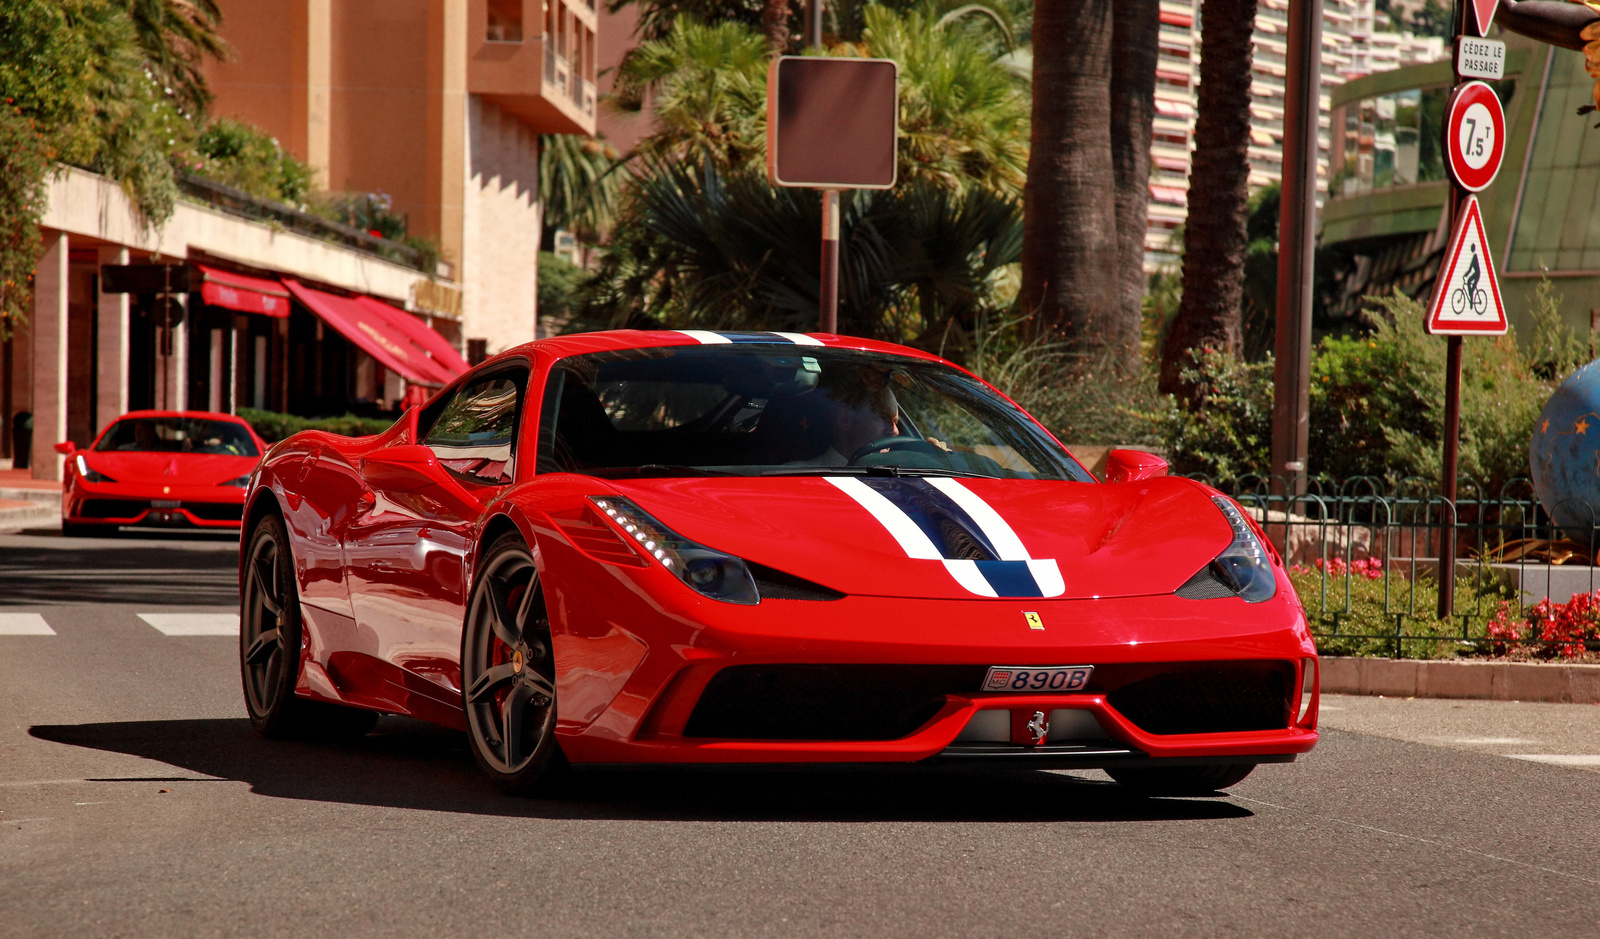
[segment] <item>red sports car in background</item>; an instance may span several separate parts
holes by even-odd
[[[1302,611],[1276,552],[1234,501],[1195,481],[1168,477],[1158,457],[1117,450],[1098,482],[1037,422],[981,380],[942,359],[900,346],[836,336],[620,331],[539,340],[486,360],[379,436],[355,439],[305,431],[272,448],[249,493],[241,549],[241,668],[249,717],[263,734],[366,732],[380,713],[405,714],[464,730],[481,769],[510,792],[539,789],[570,763],[983,763],[1102,768],[1143,791],[1206,792],[1238,782],[1259,762],[1288,762],[1317,743],[1317,657]]]
[[[133,411],[110,423],[90,447],[80,450],[68,441],[55,447],[67,456],[63,492],[63,534],[80,536],[123,526],[143,526],[239,529],[249,476],[259,463],[266,446],[245,420],[229,414],[194,411]]]

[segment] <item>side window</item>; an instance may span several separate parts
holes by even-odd
[[[446,401],[422,441],[447,469],[472,481],[494,485],[508,484],[513,480],[517,429],[523,389],[527,378],[525,370],[495,374],[463,385]]]

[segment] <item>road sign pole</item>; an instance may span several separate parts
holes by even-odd
[[[840,254],[840,189],[827,189],[822,191],[822,240],[821,281],[819,301],[819,331],[825,333],[838,333],[838,293]]]
[[[1460,399],[1462,336],[1450,335],[1447,340],[1441,494],[1448,506],[1449,526],[1444,528],[1442,513],[1438,576],[1438,615],[1440,619],[1452,616],[1454,607],[1457,515]],[[1446,230],[1452,231],[1467,193],[1459,181],[1453,181],[1446,210],[1449,214]],[[1452,13],[1456,45],[1467,32],[1468,6],[1473,0],[1457,0]],[[1453,78],[1456,87],[1462,83],[1460,55],[1452,55]],[[1450,129],[1445,128],[1447,152],[1452,146]],[[1445,272],[1441,262],[1440,275]]]
[[[1322,0],[1304,0],[1289,5],[1284,148],[1276,309],[1274,400],[1270,479],[1284,480],[1285,496],[1304,493],[1309,436],[1309,389],[1319,123],[1321,25],[1324,14]]]

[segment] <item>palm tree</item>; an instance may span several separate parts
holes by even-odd
[[[1179,309],[1164,342],[1159,387],[1161,391],[1190,398],[1196,390],[1185,386],[1181,373],[1199,349],[1211,347],[1237,357],[1241,348],[1241,312],[1247,239],[1252,40],[1257,0],[1204,0],[1198,111],[1190,182],[1183,271],[1183,294]]]
[[[1034,333],[1068,344],[1075,352],[1132,346],[1136,332],[1119,323],[1120,301],[1117,272],[1120,253],[1113,190],[1115,176],[1111,135],[1112,40],[1114,25],[1113,0],[1037,0],[1033,28],[1034,46],[1032,136],[1025,197],[1026,213],[1019,307],[1033,318]]]
[[[766,37],[769,48],[773,55],[781,55],[787,51],[789,42],[789,21],[791,12],[789,0],[765,0],[762,18],[762,30]]]
[[[152,75],[177,98],[183,108],[193,117],[203,116],[211,98],[201,67],[204,58],[225,59],[231,54],[230,48],[217,32],[223,17],[216,0],[120,0],[125,6]]]

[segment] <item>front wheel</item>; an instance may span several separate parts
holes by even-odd
[[[1227,788],[1240,782],[1252,772],[1256,763],[1140,768],[1124,768],[1106,769],[1107,774],[1124,786],[1144,795],[1203,795]]]
[[[549,620],[533,557],[523,540],[514,533],[501,537],[488,550],[472,591],[463,635],[462,662],[463,701],[470,747],[480,768],[502,789],[517,796],[553,791],[567,765],[554,736],[557,712],[554,664]]]

